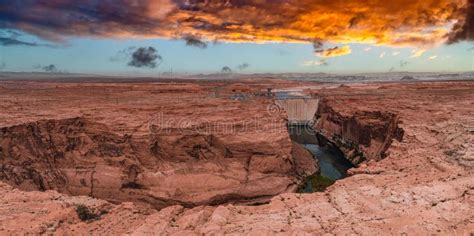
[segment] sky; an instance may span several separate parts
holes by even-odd
[[[33,71],[120,75],[157,75],[169,73],[263,73],[306,72],[350,73],[403,71],[424,72],[449,72],[474,71],[474,0],[400,0],[386,1],[376,0],[356,1],[334,0],[110,0],[0,0],[0,71]]]

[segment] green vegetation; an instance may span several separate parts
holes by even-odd
[[[76,211],[78,215],[79,219],[83,220],[81,221],[86,221],[95,220],[99,218],[99,215],[92,212],[87,206],[81,204],[76,206]]]
[[[335,181],[331,179],[321,175],[312,175],[307,178],[306,183],[305,185],[300,187],[298,191],[299,193],[316,192],[321,192],[326,190],[326,188],[333,184],[334,184]],[[309,183],[312,186],[308,186]]]
[[[328,178],[324,176],[321,175],[311,176],[311,181],[312,187],[314,192],[323,191],[328,187],[333,184],[334,184],[335,181]]]

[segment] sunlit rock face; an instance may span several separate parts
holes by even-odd
[[[264,201],[277,194],[294,191],[304,176],[315,171],[314,159],[302,152],[297,144],[291,142],[283,115],[269,113],[267,108],[272,104],[271,100],[263,99],[241,102],[226,98],[210,98],[207,92],[191,84],[171,84],[144,85],[140,88],[127,88],[111,86],[106,96],[87,96],[91,88],[75,90],[75,100],[62,100],[63,92],[68,92],[70,88],[55,88],[56,92],[43,101],[37,100],[37,105],[25,109],[21,119],[14,118],[19,114],[12,111],[10,119],[5,120],[0,131],[0,179],[22,190],[56,190],[62,193],[95,197],[117,203],[128,201],[147,203],[158,209],[175,204],[190,206],[231,202]],[[37,121],[27,115],[31,110],[40,109],[50,103],[65,107],[60,113],[51,113]],[[86,116],[77,116],[85,112]]]
[[[283,193],[253,205],[223,204],[225,198],[214,198],[205,205],[193,207],[178,199],[192,199],[214,191],[223,178],[235,181],[249,173],[247,185],[241,184],[239,194],[252,191],[260,194],[268,186],[279,186],[289,176],[301,167],[309,165],[305,159],[297,160],[292,156],[305,157],[302,147],[294,148],[287,134],[285,114],[269,115],[266,111],[271,102],[260,98],[238,101],[230,99],[231,89],[222,97],[210,93],[224,85],[219,82],[205,82],[181,84],[122,83],[94,84],[19,82],[2,82],[0,88],[1,124],[0,135],[1,139],[0,234],[64,234],[77,233],[114,235],[125,234],[144,235],[149,234],[178,235],[207,234],[342,234],[428,234],[461,235],[474,232],[473,181],[474,171],[472,121],[474,94],[474,84],[469,81],[431,82],[389,82],[326,87],[318,83],[270,81],[253,81],[243,82],[254,89],[273,87],[311,86],[313,94],[325,98],[328,110],[319,114],[334,123],[323,127],[334,132],[341,126],[358,127],[342,136],[359,142],[363,151],[365,141],[370,140],[370,144],[365,150],[374,157],[349,170],[350,174],[322,192],[307,194]],[[204,123],[196,118],[176,126],[172,121],[161,123],[155,115],[164,110],[163,117],[206,117],[206,121],[234,122],[256,117],[281,120],[283,127],[273,130],[262,124],[266,133],[241,130],[237,135],[197,132],[191,125]],[[201,192],[174,191],[177,200],[159,211],[157,194],[171,194],[172,184],[190,187],[191,183],[199,186],[207,176],[215,179]],[[89,221],[81,221],[77,212],[77,205],[85,206],[99,216]],[[393,120],[404,131],[402,139],[390,128]],[[385,151],[379,141],[391,135],[393,140]],[[97,165],[93,180],[89,182],[90,171],[82,174],[81,170],[91,167]],[[100,188],[104,183],[114,187],[106,190],[116,195],[115,201]],[[383,158],[370,151],[377,146],[386,153]],[[356,134],[357,129],[370,133],[370,139]],[[159,193],[160,183],[167,183],[168,192]],[[187,135],[172,131],[174,127],[190,131]],[[82,192],[87,196],[71,196],[71,191]],[[98,187],[90,198],[91,183]],[[65,190],[60,187],[69,182],[72,189]],[[281,157],[290,153],[288,164]],[[181,182],[177,178],[195,177]],[[60,190],[33,191],[45,188]],[[374,124],[373,130],[363,124]],[[60,167],[53,174],[52,167]],[[127,194],[131,199],[120,199]],[[358,121],[350,124],[351,117]],[[120,186],[122,193],[113,188]],[[78,169],[68,168],[77,165]]]
[[[386,156],[385,152],[389,147],[394,139],[400,141],[402,140],[404,134],[403,129],[399,128],[399,119],[398,115],[385,111],[358,111],[350,113],[341,113],[334,110],[327,100],[322,100],[316,116],[317,116],[314,127],[317,132],[325,138],[334,143],[345,153],[346,158],[350,160],[353,164],[357,165],[366,160],[380,160]]]

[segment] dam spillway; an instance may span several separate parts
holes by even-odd
[[[305,124],[309,123],[313,121],[314,116],[318,109],[319,99],[315,98],[306,98],[297,98],[279,99],[275,100],[276,104],[287,112],[288,116],[288,124]]]

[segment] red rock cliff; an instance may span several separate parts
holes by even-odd
[[[385,157],[385,152],[389,147],[393,139],[402,140],[404,131],[398,127],[399,119],[397,115],[389,112],[370,110],[359,110],[355,109],[355,112],[349,113],[344,113],[340,112],[335,108],[326,100],[322,99],[319,105],[314,126],[315,130],[328,140],[334,143],[344,152],[346,157],[354,164],[357,165],[366,160],[379,160]]]

